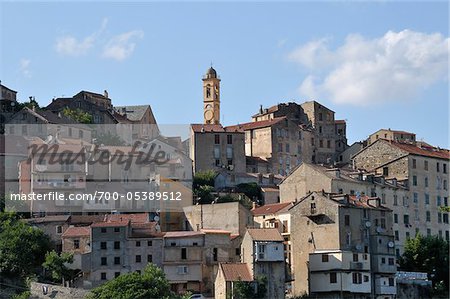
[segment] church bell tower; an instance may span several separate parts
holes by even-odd
[[[203,96],[204,118],[204,124],[220,124],[220,79],[218,78],[216,70],[210,66],[202,80],[203,82]]]

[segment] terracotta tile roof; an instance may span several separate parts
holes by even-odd
[[[95,222],[101,222],[104,220],[105,216],[103,215],[72,215],[70,221],[71,224],[85,224],[89,225]]]
[[[286,119],[286,117],[282,116],[284,117],[278,117],[268,120],[258,121],[245,123],[232,126],[227,127],[234,130],[245,130],[243,131],[254,129],[269,127],[282,121]]]
[[[228,263],[224,264],[220,264],[224,277],[225,281],[240,281],[238,280],[245,281],[253,281],[253,278],[250,272],[247,264],[243,263]]]
[[[427,156],[428,157],[439,158],[449,160],[450,158],[450,154],[449,150],[445,149],[440,149],[433,147],[419,147],[413,144],[406,143],[394,141],[388,141],[392,145],[396,147],[413,155]]]
[[[283,237],[281,235],[277,229],[247,229],[248,232],[254,241],[284,241]]]
[[[373,209],[390,210],[390,209],[386,207],[381,205],[377,206],[377,200],[379,203],[380,199],[377,197],[361,196],[357,197],[356,195],[349,195],[348,198],[348,203],[346,200],[345,195],[336,195],[333,197],[332,195],[331,199],[341,204],[347,205],[360,208],[369,209]]]
[[[205,234],[205,233],[197,231],[173,231],[171,232],[166,232],[164,236],[166,238],[171,238],[186,237],[190,237],[201,236]]]
[[[62,235],[62,237],[77,237],[86,236],[90,236],[90,227],[69,227]]]
[[[243,131],[236,127],[235,126],[225,127],[219,124],[191,124],[191,126],[192,130],[196,133],[208,132],[221,133],[242,133]]]
[[[43,217],[35,218],[23,219],[27,222],[31,224],[43,223],[56,222],[65,222],[72,216],[68,215],[51,215]]]
[[[241,236],[238,234],[231,234],[230,236],[230,240],[233,240]]]
[[[147,213],[135,213],[133,214],[108,214],[106,220],[106,221],[110,222],[125,221],[130,220],[132,224],[143,223],[148,223],[149,221],[149,214]]]
[[[346,120],[335,120],[335,123],[338,124],[346,124]]]
[[[259,216],[263,215],[274,214],[278,212],[291,205],[290,201],[286,203],[281,203],[269,204],[261,206],[256,208],[251,211],[254,216]]]
[[[96,222],[91,225],[91,227],[115,227],[128,226],[128,225],[130,221],[128,220],[124,221],[120,221],[106,222]]]
[[[231,234],[231,232],[230,231],[215,229],[201,229],[201,231],[207,234]]]

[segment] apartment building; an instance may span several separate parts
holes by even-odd
[[[214,291],[214,284],[219,267],[219,263],[226,263],[230,262],[231,237],[229,231],[208,229],[203,229],[199,231],[185,231],[169,232],[165,233],[163,241],[163,267],[164,271],[173,291],[181,294],[188,291],[195,292],[200,292],[213,295]]]
[[[380,197],[382,205],[392,210],[393,223],[395,240],[395,245],[397,256],[403,254],[405,241],[410,236],[414,236],[414,229],[419,222],[415,217],[418,211],[410,197],[407,182],[391,178],[386,178],[381,174],[372,173],[361,170],[355,170],[348,168],[338,168],[328,167],[312,164],[304,163],[293,171],[290,176],[284,179],[280,185],[280,197],[282,202],[288,203],[299,199],[314,191],[324,191],[328,193],[343,194],[348,194],[358,196],[363,196]]]
[[[284,239],[277,229],[255,228],[251,229],[248,229],[242,241],[241,249],[242,263],[248,264],[250,268],[250,272],[254,279],[259,278],[265,279],[267,291],[265,297],[270,299],[283,298],[285,297],[285,260],[283,246]]]
[[[399,238],[407,238],[418,233],[425,235],[437,235],[449,241],[449,216],[447,212],[442,211],[440,207],[448,207],[448,197],[449,167],[450,154],[448,150],[437,148],[422,142],[404,142],[382,139],[378,139],[363,149],[353,157],[353,163],[356,168],[366,169],[384,177],[398,182],[405,181],[408,188],[407,195],[408,199],[407,203],[402,205],[406,208],[394,211],[399,224],[399,234],[404,235]]]
[[[397,130],[393,130],[389,129],[381,129],[370,135],[368,139],[367,138],[368,144],[372,144],[373,143],[379,139],[381,139],[400,142],[404,142],[415,143],[416,141],[416,135],[413,133]]]
[[[291,226],[297,228],[291,231],[291,238],[293,255],[293,270],[295,277],[292,286],[293,294],[299,295],[305,292],[317,298],[394,298],[396,293],[395,280],[396,265],[392,224],[391,210],[382,206],[379,198],[364,196],[353,196],[345,194],[334,195],[323,192],[312,192],[300,200],[290,209],[291,217]]]

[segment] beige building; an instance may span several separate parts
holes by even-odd
[[[401,208],[394,212],[398,226],[399,239],[411,237],[418,233],[425,235],[437,235],[449,241],[449,214],[441,210],[441,207],[448,207],[448,197],[449,167],[450,154],[448,150],[433,147],[424,143],[399,142],[379,139],[368,146],[355,155],[353,161],[354,167],[368,170],[397,182],[405,181],[408,188],[406,203],[398,200],[398,204]]]
[[[207,71],[202,80],[203,82],[203,100],[204,120],[204,124],[220,124],[220,79],[215,69],[210,67]]]
[[[333,195],[323,192],[312,192],[300,200],[290,209],[291,217],[291,226],[297,228],[291,231],[291,238],[293,257],[293,272],[295,276],[292,287],[293,294],[299,295],[305,292],[315,297],[324,298],[394,298],[396,293],[395,280],[396,266],[391,211],[380,204],[380,199],[366,196],[359,197],[347,195]]]
[[[250,272],[247,264],[241,263],[224,263],[219,265],[218,271],[214,285],[215,287],[215,299],[224,299],[233,298],[233,293],[234,283],[241,281],[244,282],[252,282],[253,278]]]
[[[303,163],[288,177],[280,184],[280,195],[282,202],[288,203],[299,199],[305,196],[310,192],[322,190],[328,193],[357,195],[362,196],[379,196],[382,204],[392,210],[393,222],[397,257],[403,254],[403,249],[406,239],[410,236],[414,236],[414,230],[418,222],[413,219],[411,215],[415,215],[418,213],[417,209],[411,201],[407,184],[404,180],[400,181],[392,178],[388,179],[381,175],[367,172],[360,170],[354,170],[346,168],[328,168],[323,166]]]
[[[415,143],[416,141],[416,135],[413,133],[402,131],[397,130],[393,130],[389,129],[381,129],[370,135],[368,139],[368,144],[372,144],[373,143],[379,139],[389,140],[391,141],[406,142]]]
[[[285,260],[283,246],[284,239],[276,229],[256,228],[258,229],[248,229],[242,241],[241,250],[242,258],[242,262],[248,264],[250,268],[250,272],[254,278],[264,278],[267,284],[266,287],[267,290],[265,298],[272,299],[281,298],[285,298]]]
[[[226,170],[230,172],[235,172],[242,173],[246,171],[245,140],[243,131],[235,128],[225,127],[219,124],[192,124],[190,130],[190,143],[189,147],[190,153],[190,157],[193,162],[193,168],[194,172],[210,170]]]
[[[195,292],[199,292],[213,295],[214,289],[214,283],[219,267],[219,263],[227,263],[231,261],[229,256],[231,241],[230,232],[219,230],[204,229],[200,231],[189,231],[167,232],[164,237],[163,260],[163,267],[166,277],[169,281],[174,292],[182,294],[188,291]]]

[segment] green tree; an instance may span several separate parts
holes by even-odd
[[[0,273],[12,276],[24,278],[35,272],[42,263],[46,252],[50,250],[51,244],[49,238],[44,234],[42,230],[33,227],[18,218],[17,213],[8,212],[0,213]]]
[[[125,141],[122,140],[118,135],[114,135],[109,132],[105,133],[101,133],[95,138],[95,142],[94,143],[98,145],[115,146],[123,146],[125,145]]]
[[[241,183],[236,186],[237,192],[242,193],[243,193],[253,201],[258,200],[256,201],[261,201],[262,197],[261,194],[261,190],[260,185],[259,187],[257,183]]]
[[[266,294],[267,290],[267,278],[264,276],[257,276],[254,282],[250,282],[238,281],[233,284],[233,290],[234,298],[241,299],[253,299],[264,298]]]
[[[76,109],[71,109],[67,107],[62,110],[63,115],[70,118],[75,121],[80,122],[78,123],[91,124],[92,122],[92,115],[78,108]]]
[[[142,274],[132,273],[123,274],[114,279],[109,281],[102,285],[92,290],[90,296],[89,294],[88,299],[108,299],[112,298],[123,299],[134,299],[167,298],[187,298],[185,297],[178,297],[170,291],[170,285],[163,272],[162,269],[153,264],[148,264]]]
[[[206,170],[208,171],[204,171],[196,172],[194,176],[193,182],[193,186],[194,190],[195,190],[202,186],[209,186],[214,187],[214,184],[215,178],[217,174],[214,170]]]
[[[404,254],[399,260],[401,270],[406,271],[426,272],[432,281],[435,291],[442,290],[442,285],[444,285],[448,294],[449,282],[449,242],[437,236],[429,236],[425,237],[419,234],[415,238],[411,238],[406,241]]]
[[[45,270],[49,272],[52,280],[56,282],[62,282],[64,285],[64,281],[73,278],[74,271],[67,268],[65,264],[68,263],[70,264],[73,263],[73,253],[61,253],[59,256],[56,251],[52,250],[52,251],[46,253],[44,262],[42,265]]]

